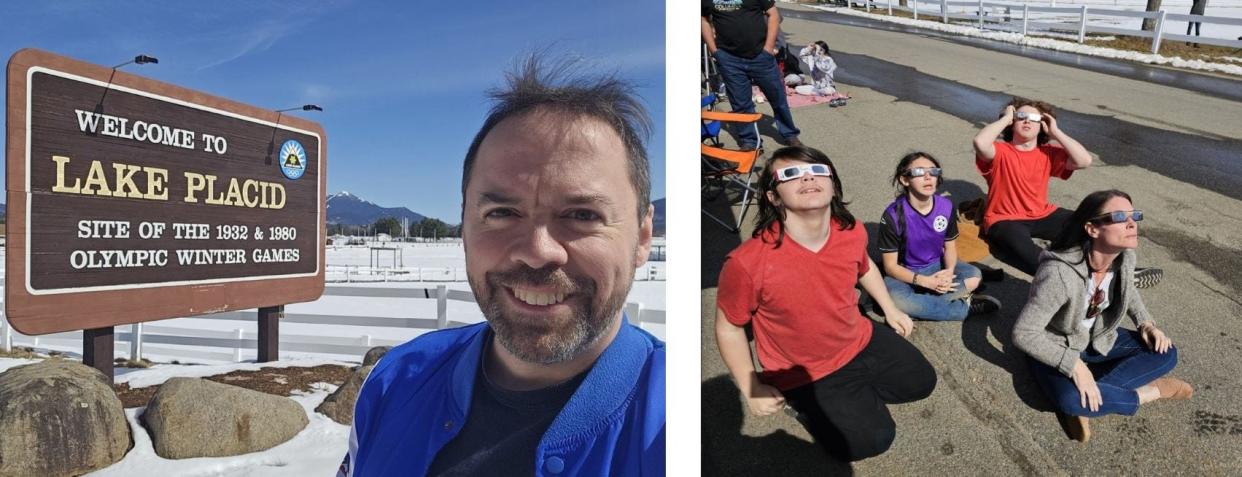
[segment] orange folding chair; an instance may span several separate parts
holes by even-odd
[[[703,137],[701,152],[703,176],[703,201],[708,202],[714,200],[718,194],[726,192],[730,184],[741,187],[742,191],[742,210],[735,222],[730,216],[727,221],[714,215],[705,209],[701,209],[703,214],[734,233],[739,232],[750,203],[751,194],[757,192],[752,184],[755,173],[755,164],[762,151],[762,138],[758,133],[758,122],[762,115],[758,113],[730,113],[707,110],[702,110],[701,114]],[[760,147],[745,150],[725,148],[718,137],[720,123],[735,123],[747,127],[753,127],[760,138]]]

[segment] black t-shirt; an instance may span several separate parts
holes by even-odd
[[[723,50],[730,54],[744,58],[752,58],[762,53],[767,33],[767,21],[765,12],[775,6],[775,0],[701,0],[701,16],[707,17],[716,33],[715,41],[718,49]]]
[[[540,439],[584,379],[589,369],[566,382],[546,388],[527,392],[505,390],[487,380],[481,364],[476,376],[470,409],[466,422],[458,435],[441,449],[434,459],[428,471],[428,476],[470,476],[483,475],[534,476],[535,456]]]

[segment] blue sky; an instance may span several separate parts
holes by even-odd
[[[616,71],[636,83],[656,126],[648,148],[652,160],[653,198],[665,197],[664,2],[654,0],[555,2],[392,2],[358,1],[276,2],[259,1],[161,2],[110,1],[0,2],[0,51],[5,61],[20,48],[34,47],[101,65],[113,66],[141,53],[159,57],[159,64],[124,67],[129,72],[261,107],[280,109],[314,102],[326,111],[292,114],[321,123],[327,132],[330,194],[346,190],[386,207],[400,206],[453,223],[459,222],[461,161],[488,108],[484,90],[501,85],[503,74],[520,54],[539,50],[585,58],[584,68],[604,72]]]

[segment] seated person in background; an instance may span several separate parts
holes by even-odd
[[[837,66],[829,51],[828,47],[824,41],[817,41],[800,50],[799,56],[803,71],[811,77],[811,83],[795,87],[795,92],[802,95],[811,96],[824,96],[830,98],[829,105],[833,107],[846,105],[846,95],[839,93],[835,87],[833,79]]]
[[[885,210],[880,220],[878,249],[882,252],[886,286],[896,306],[913,318],[938,321],[964,320],[967,316],[994,312],[1000,309],[1000,302],[991,296],[971,294],[981,282],[981,273],[978,268],[958,260],[956,244],[958,233],[956,212],[952,201],[936,193],[942,177],[942,169],[938,160],[924,152],[913,152],[900,159],[892,180],[893,185],[898,187],[899,195]]]
[[[716,334],[721,355],[752,413],[761,416],[781,410],[786,401],[801,414],[799,418],[822,447],[838,460],[853,461],[879,455],[889,449],[897,433],[886,404],[913,402],[928,397],[936,384],[935,371],[917,348],[905,339],[913,330],[913,321],[891,303],[880,274],[866,254],[866,230],[857,224],[842,198],[842,183],[827,155],[808,147],[788,147],[776,151],[760,173],[759,208],[754,235],[728,255],[721,271],[717,295]],[[884,310],[888,327],[860,315],[855,286],[860,283]],[[745,328],[752,324],[762,375],[755,372]]]
[[[1075,170],[1090,167],[1092,156],[1082,145],[1059,128],[1052,105],[1043,102],[1015,97],[1004,108],[999,119],[983,128],[974,138],[973,145],[976,152],[976,166],[989,185],[982,226],[990,245],[1010,254],[1016,268],[1034,276],[1042,249],[1033,242],[1033,237],[1052,239],[1062,228],[1072,212],[1048,202],[1048,184],[1051,177],[1068,179]],[[1136,279],[1140,288],[1152,286],[1159,282],[1163,272],[1159,269],[1141,269]]]
[[[1142,211],[1134,210],[1129,194],[1117,190],[1097,191],[1084,198],[1048,251],[1043,254],[1026,304],[1015,325],[1012,338],[1016,346],[1029,355],[1032,373],[1051,401],[1071,438],[1085,442],[1091,437],[1087,418],[1109,414],[1134,415],[1140,406],[1159,399],[1188,399],[1192,393],[1190,385],[1176,378],[1162,377],[1176,366],[1178,355],[1169,338],[1155,326],[1133,282],[1139,220],[1143,218]],[[1119,327],[1126,316],[1136,325],[1136,331]]]

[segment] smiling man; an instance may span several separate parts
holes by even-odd
[[[462,226],[469,282],[487,323],[428,333],[390,351],[374,368],[359,394],[349,450],[340,475],[662,475],[664,471],[664,343],[629,323],[622,311],[636,268],[646,262],[652,235],[649,173],[644,141],[650,132],[650,119],[628,84],[613,77],[567,79],[568,63],[544,70],[534,56],[509,78],[508,89],[491,93],[496,102],[469,149],[464,163]]]

